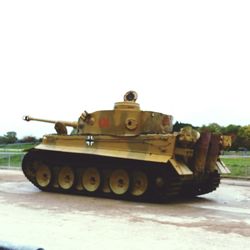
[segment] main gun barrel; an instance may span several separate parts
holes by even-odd
[[[28,121],[38,121],[42,122],[51,123],[55,124],[59,122],[65,125],[65,126],[74,127],[72,128],[77,128],[77,124],[78,126],[77,122],[62,121],[58,121],[45,119],[36,118],[29,116],[25,116],[24,115],[23,120]]]

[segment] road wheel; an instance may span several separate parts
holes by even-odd
[[[133,171],[132,176],[131,190],[131,194],[135,196],[140,196],[144,194],[147,190],[148,186],[148,180],[147,176],[144,172],[140,171]]]
[[[74,172],[71,167],[65,166],[60,169],[58,175],[58,183],[61,188],[65,190],[67,190],[71,188],[73,186],[75,177]]]
[[[48,186],[50,184],[52,175],[51,172],[51,171],[47,165],[43,164],[39,164],[39,165],[36,171],[35,176],[37,184],[41,187],[44,188]]]
[[[100,174],[97,168],[87,168],[84,172],[82,178],[82,184],[85,189],[90,192],[94,192],[95,191],[99,188],[100,184]]]
[[[114,193],[118,195],[122,195],[126,193],[128,191],[129,185],[129,177],[127,171],[126,171],[123,169],[117,169],[112,172],[109,180],[109,184],[112,191]]]

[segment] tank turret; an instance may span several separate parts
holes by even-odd
[[[22,168],[25,175],[33,184],[42,190],[48,191],[108,197],[112,198],[119,197],[137,200],[153,199],[160,200],[179,195],[192,196],[204,194],[211,192],[219,186],[221,174],[229,173],[228,169],[220,159],[220,151],[224,148],[230,146],[231,141],[230,137],[209,133],[200,133],[190,127],[186,127],[177,132],[173,132],[173,116],[159,112],[142,110],[137,102],[138,94],[134,91],[129,91],[124,96],[123,101],[115,103],[114,108],[110,110],[101,110],[90,113],[84,111],[76,122],[57,121],[33,118],[28,116],[23,117],[27,121],[33,120],[55,124],[56,134],[45,135],[41,143],[26,154],[23,160]],[[67,134],[67,126],[74,128],[75,133]]]
[[[141,111],[139,104],[135,102],[137,98],[137,93],[133,91],[130,91],[125,94],[123,102],[116,102],[113,110],[106,110],[98,111],[91,113],[84,112],[80,117],[78,121],[78,133],[81,134],[92,134],[90,135],[101,134],[119,136],[136,136],[142,134],[164,134],[172,132],[173,126],[173,122],[172,124],[173,116],[164,114],[158,112],[146,111]]]

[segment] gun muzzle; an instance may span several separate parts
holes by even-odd
[[[23,116],[23,120],[28,121],[32,120],[31,119],[30,116]]]

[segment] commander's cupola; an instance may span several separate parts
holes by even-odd
[[[114,108],[116,110],[140,110],[140,105],[137,103],[136,102],[138,96],[136,92],[134,91],[128,91],[124,96],[124,101],[122,102],[116,102]]]

